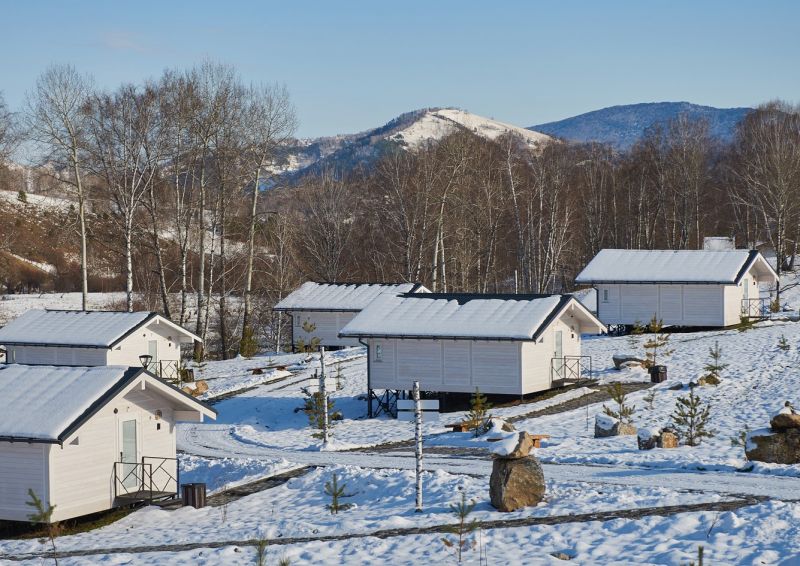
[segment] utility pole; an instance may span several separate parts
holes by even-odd
[[[320,390],[323,413],[323,441],[322,448],[327,449],[329,441],[329,425],[328,402],[328,398],[326,386],[325,364],[324,360],[325,350],[324,346],[320,346]]]
[[[413,388],[413,393],[415,420],[415,434],[416,446],[415,450],[416,468],[416,505],[415,512],[422,512],[423,509],[422,496],[422,411],[420,399],[420,390],[419,381],[414,381]]]

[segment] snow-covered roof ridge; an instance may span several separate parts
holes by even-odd
[[[394,294],[421,292],[428,291],[423,286],[417,283],[328,283],[306,282],[275,305],[274,310],[283,311],[341,311],[358,312],[362,310],[376,298],[385,294]]]
[[[751,266],[758,261],[760,269],[777,277],[769,264],[757,250],[646,250],[602,249],[588,264],[574,280],[579,284],[614,283],[702,283],[737,284]]]
[[[131,378],[143,369],[120,366],[71,367],[57,366],[30,366],[13,364],[0,367],[0,439],[22,439],[46,442],[57,442],[63,433],[116,385]]]
[[[195,338],[193,334],[153,312],[146,311],[134,312],[112,311],[50,310],[29,310],[0,329],[0,344],[9,345],[31,345],[75,347],[109,348],[144,324],[156,319],[163,321],[175,329]]]
[[[408,293],[401,295],[385,295],[375,300],[340,331],[340,336],[353,337],[442,338],[458,339],[513,340],[535,340],[549,323],[570,304],[581,311],[583,315],[595,321],[599,330],[604,328],[572,295],[520,295],[449,293]]]

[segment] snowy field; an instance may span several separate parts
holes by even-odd
[[[669,425],[676,399],[689,391],[671,389],[701,377],[711,347],[719,343],[726,367],[720,386],[695,389],[711,407],[711,428],[717,433],[699,446],[639,451],[634,436],[594,439],[593,423],[603,404],[581,404],[593,390],[582,386],[538,401],[491,410],[494,416],[514,419],[515,428],[551,436],[535,453],[544,465],[548,496],[538,507],[502,514],[490,507],[488,495],[489,441],[464,433],[449,433],[444,425],[461,420],[465,413],[451,413],[425,425],[424,513],[414,513],[413,448],[413,425],[385,417],[366,419],[366,361],[364,348],[354,348],[326,354],[326,370],[337,385],[331,396],[343,419],[334,423],[332,443],[323,451],[302,410],[304,387],[310,386],[320,362],[317,355],[275,354],[195,365],[195,378],[206,380],[210,389],[202,396],[220,412],[216,422],[178,426],[182,481],[204,481],[213,493],[289,470],[312,466],[307,472],[283,484],[216,507],[170,511],[147,507],[103,528],[58,539],[60,552],[83,554],[61,557],[59,564],[254,564],[257,540],[266,540],[267,565],[286,557],[294,564],[407,564],[456,563],[442,539],[451,535],[430,530],[457,520],[449,508],[464,494],[477,505],[470,518],[489,524],[473,534],[477,547],[464,552],[464,564],[479,564],[481,551],[491,564],[565,564],[552,553],[572,556],[571,564],[687,564],[702,544],[708,564],[800,564],[800,466],[753,464],[745,461],[743,448],[730,442],[744,430],[764,427],[786,399],[795,401],[800,384],[800,322],[766,321],[743,333],[735,330],[671,334],[668,381],[627,397],[636,408],[633,421],[638,428]],[[615,352],[642,352],[626,337],[591,337],[583,341],[601,383],[648,381],[643,370],[614,370],[611,358]],[[0,540],[0,563],[11,556],[30,564],[40,564],[43,547],[37,540]],[[331,516],[323,486],[335,473],[345,486],[351,508]],[[567,402],[578,408],[535,418],[526,415]],[[787,351],[777,346],[783,336],[791,346]],[[655,390],[651,408],[643,398]],[[797,303],[794,289],[785,300]],[[31,297],[22,303],[42,305]]]

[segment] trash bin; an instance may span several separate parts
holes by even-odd
[[[182,485],[182,490],[183,506],[191,506],[198,509],[202,508],[206,506],[206,483],[190,483]]]
[[[667,366],[663,365],[656,365],[649,368],[649,371],[652,383],[659,383],[663,382],[667,380]]]

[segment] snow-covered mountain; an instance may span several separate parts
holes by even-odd
[[[400,148],[414,150],[461,130],[465,130],[492,140],[506,133],[513,133],[521,137],[530,147],[534,149],[553,140],[550,136],[534,131],[473,114],[460,109],[450,108],[427,108],[402,114],[380,127],[355,134],[300,140],[288,148],[286,159],[282,167],[275,170],[293,180],[306,174],[327,170],[345,172],[360,167],[368,167],[389,150]]]
[[[641,138],[647,129],[657,124],[663,124],[683,113],[694,119],[702,118],[708,121],[710,133],[713,137],[725,142],[732,140],[736,126],[752,108],[718,108],[698,105],[687,102],[656,102],[614,106],[585,113],[558,121],[531,126],[531,130],[541,132],[570,141],[584,142],[593,141],[609,143],[621,150],[628,149]]]

